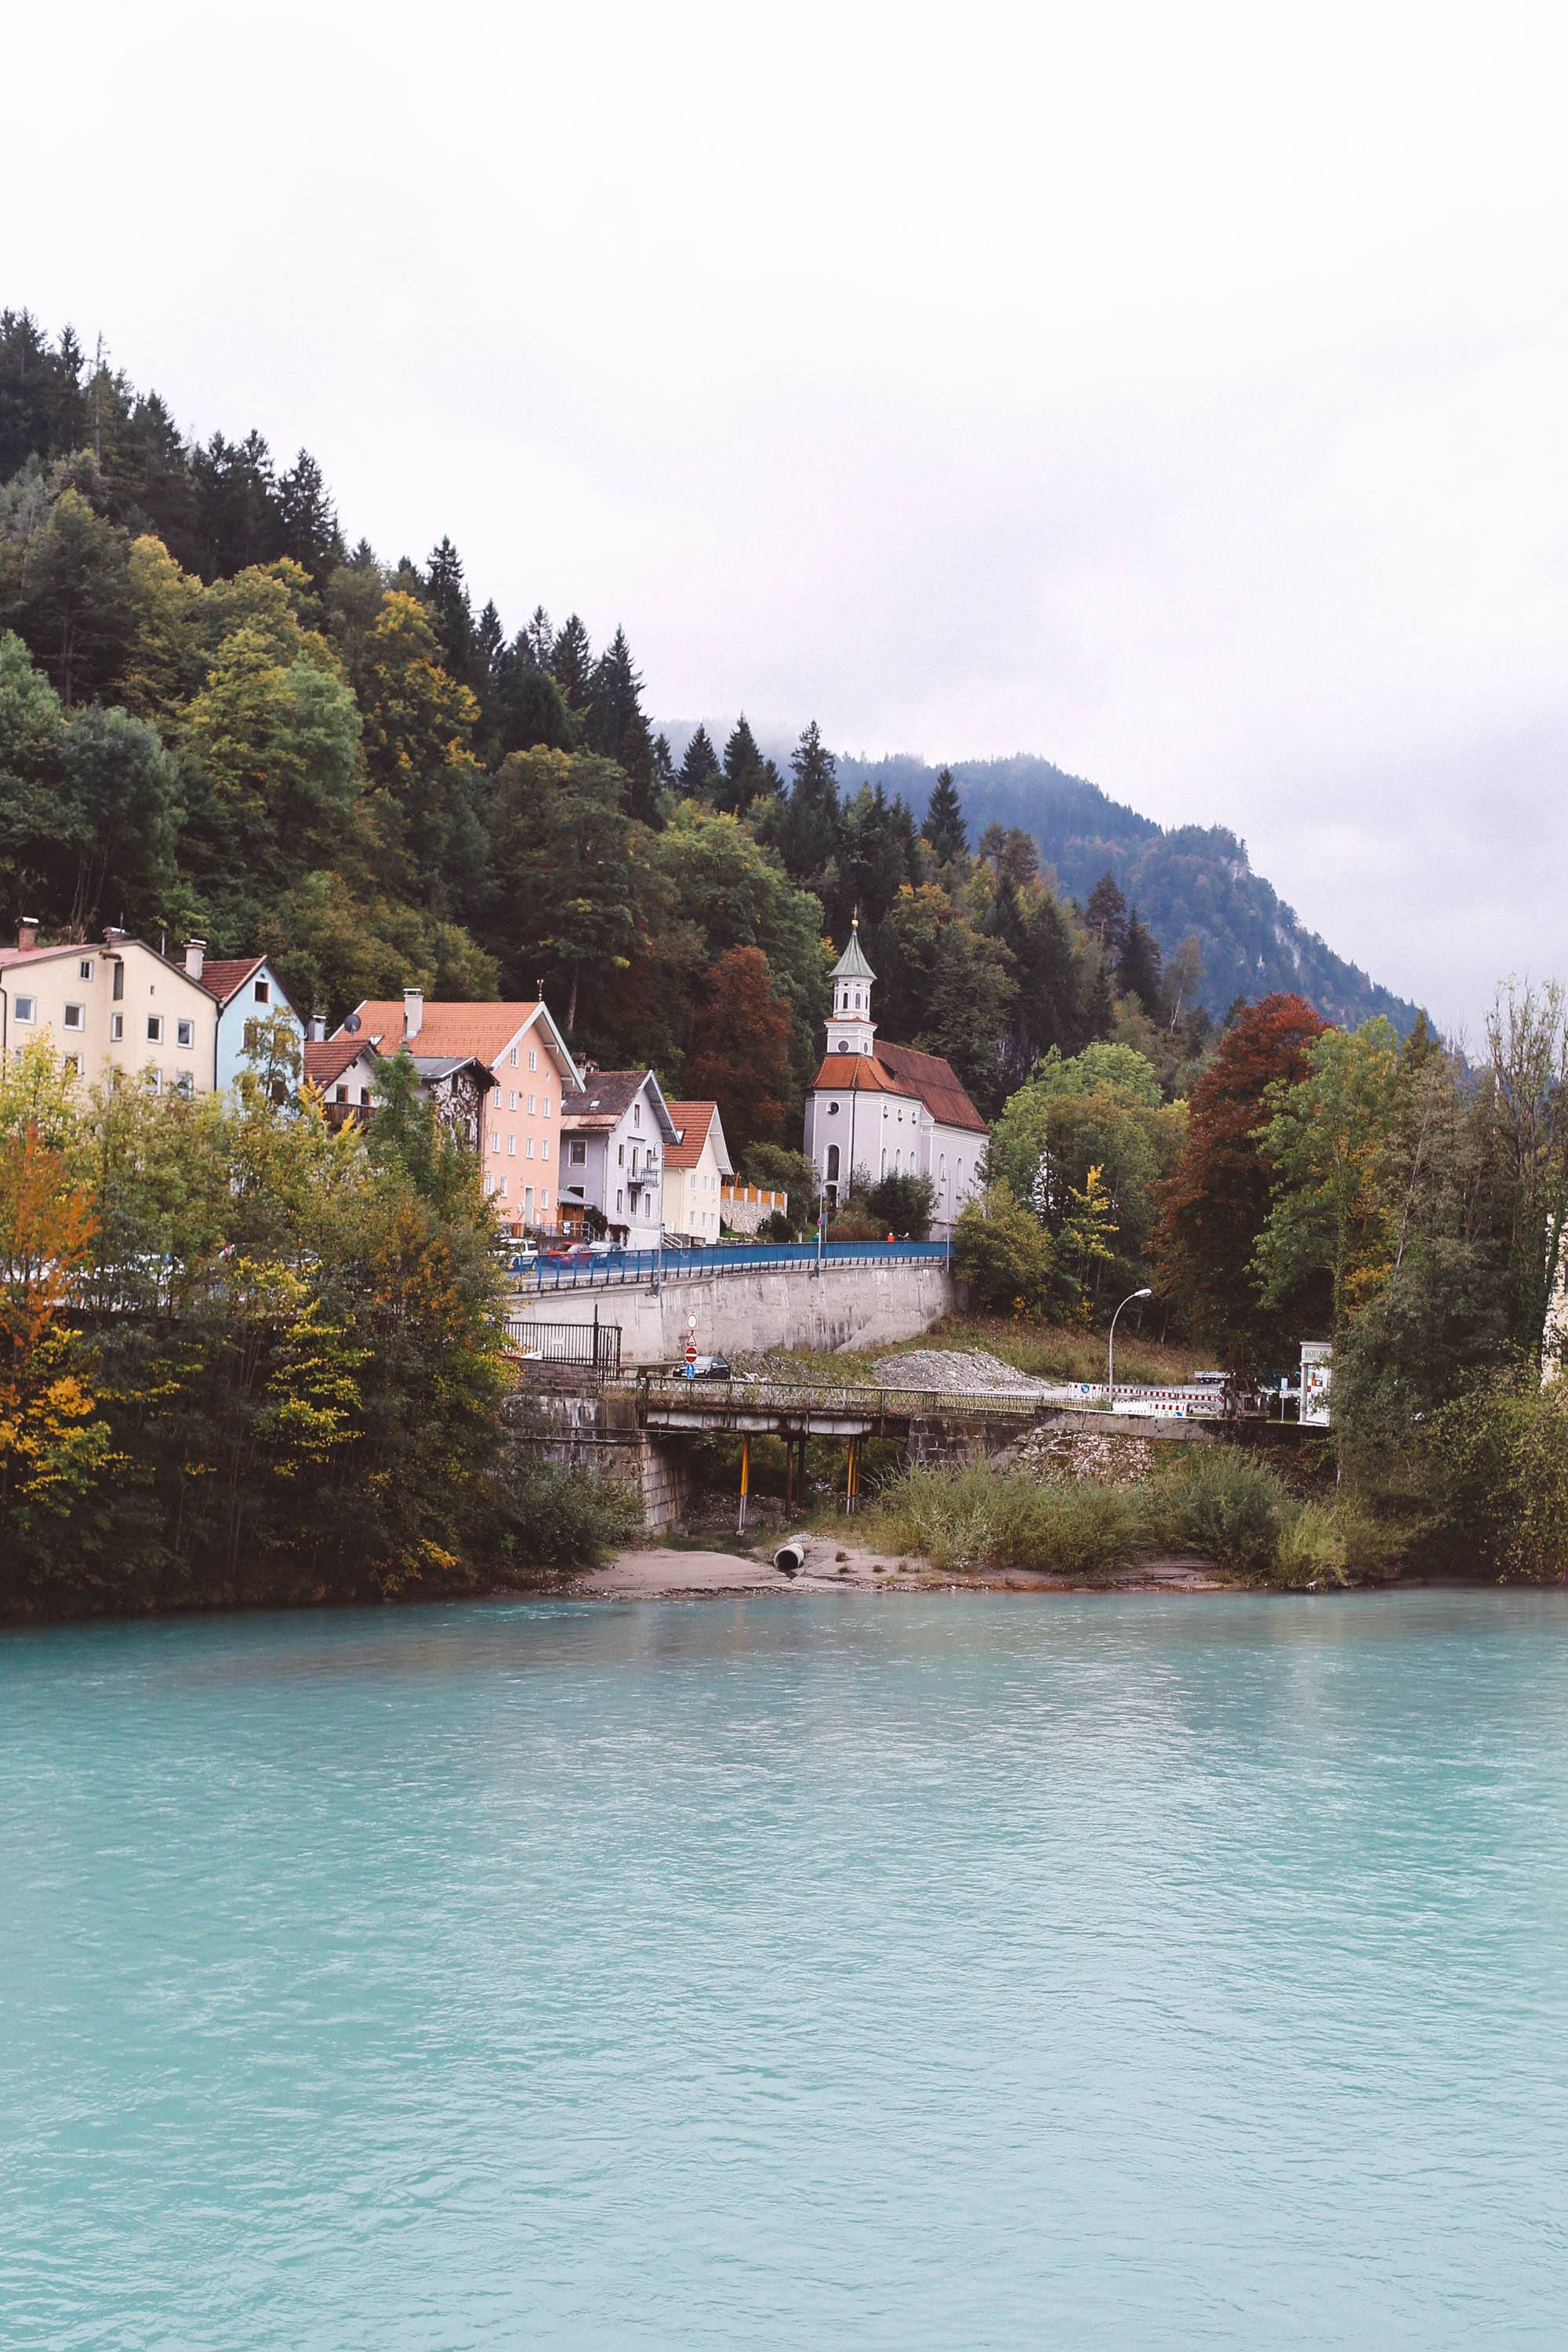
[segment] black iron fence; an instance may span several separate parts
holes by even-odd
[[[603,1378],[616,1378],[620,1370],[622,1327],[595,1319],[590,1323],[544,1322],[516,1318],[508,1319],[508,1338],[512,1349],[525,1360],[563,1365],[594,1371]]]

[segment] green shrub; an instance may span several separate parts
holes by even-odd
[[[1087,1482],[1068,1488],[1047,1485],[1024,1473],[994,1473],[977,1467],[954,1472],[913,1469],[884,1489],[876,1508],[880,1541],[949,1570],[1034,1569],[1073,1574],[1092,1573],[1125,1562],[1147,1542],[1151,1525],[1143,1491],[1099,1486]]]
[[[1489,1381],[1441,1409],[1426,1426],[1420,1451],[1434,1516],[1428,1538],[1431,1548],[1456,1568],[1536,1580],[1559,1580],[1568,1570],[1568,1381],[1556,1381],[1542,1391],[1531,1376],[1522,1375]]]
[[[1003,1313],[1037,1309],[1046,1294],[1054,1265],[1053,1244],[1029,1209],[1020,1202],[1005,1181],[996,1181],[963,1208],[953,1231],[952,1269],[968,1285],[974,1306],[984,1311]]]
[[[1289,1589],[1346,1585],[1352,1580],[1349,1570],[1349,1530],[1344,1514],[1335,1507],[1309,1501],[1286,1511],[1271,1573],[1274,1581]]]
[[[507,1457],[494,1477],[489,1498],[497,1527],[496,1544],[500,1563],[521,1571],[592,1565],[636,1533],[641,1523],[637,1498],[627,1486],[580,1470],[563,1470],[520,1446]]]
[[[1272,1469],[1226,1444],[1198,1448],[1184,1459],[1167,1482],[1164,1497],[1174,1538],[1224,1568],[1248,1574],[1267,1573],[1277,1562],[1289,1509],[1289,1492]]]

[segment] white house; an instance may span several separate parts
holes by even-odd
[[[287,996],[268,959],[261,955],[232,959],[207,959],[205,940],[193,939],[186,943],[184,953],[184,971],[213,997],[218,1008],[212,1084],[221,1092],[233,1085],[248,1066],[247,1056],[258,1023],[280,1014],[293,1035],[296,1048],[303,1055],[305,1026]]]
[[[806,1095],[804,1149],[829,1201],[840,1200],[856,1176],[871,1185],[891,1174],[916,1174],[929,1178],[935,1195],[933,1232],[947,1233],[966,1202],[979,1190],[989,1129],[949,1063],[937,1055],[878,1041],[870,1007],[875,974],[858,941],[858,924],[833,975],[835,1009],[827,1026],[827,1051]]]
[[[716,1102],[671,1100],[667,1107],[678,1130],[677,1140],[666,1146],[662,1216],[666,1232],[703,1242],[718,1243],[723,1219],[725,1183],[733,1172]]]
[[[73,1072],[91,1084],[112,1073],[142,1076],[153,1088],[205,1093],[216,1085],[217,1007],[209,992],[156,950],[116,929],[106,930],[100,942],[82,941],[39,947],[35,920],[24,919],[16,948],[0,950],[0,1052],[15,1056],[32,1040],[46,1037]]]
[[[658,1247],[664,1223],[664,1169],[666,1154],[678,1139],[678,1129],[652,1071],[589,1071],[580,1091],[564,1097],[562,1109],[563,1160],[561,1174],[561,1204],[563,1216],[575,1224],[594,1225],[598,1219],[611,1238],[636,1251]]]

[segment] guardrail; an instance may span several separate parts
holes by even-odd
[[[830,1244],[819,1250],[815,1243],[757,1244],[617,1253],[601,1257],[576,1257],[556,1264],[542,1256],[537,1270],[517,1278],[516,1294],[524,1297],[548,1291],[616,1287],[666,1280],[716,1277],[729,1274],[771,1270],[815,1272],[820,1266],[885,1263],[947,1264],[950,1254],[946,1242]]]

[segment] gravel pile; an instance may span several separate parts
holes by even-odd
[[[1035,1380],[985,1351],[926,1349],[903,1352],[885,1357],[873,1365],[868,1377],[874,1384],[980,1394],[1004,1392],[1044,1397],[1059,1393],[1060,1384]]]
[[[1036,1426],[993,1459],[990,1466],[996,1471],[1027,1472],[1047,1483],[1063,1484],[1087,1481],[1109,1486],[1132,1486],[1150,1477],[1155,1467],[1155,1444],[1147,1439],[1086,1432],[1061,1432]]]

